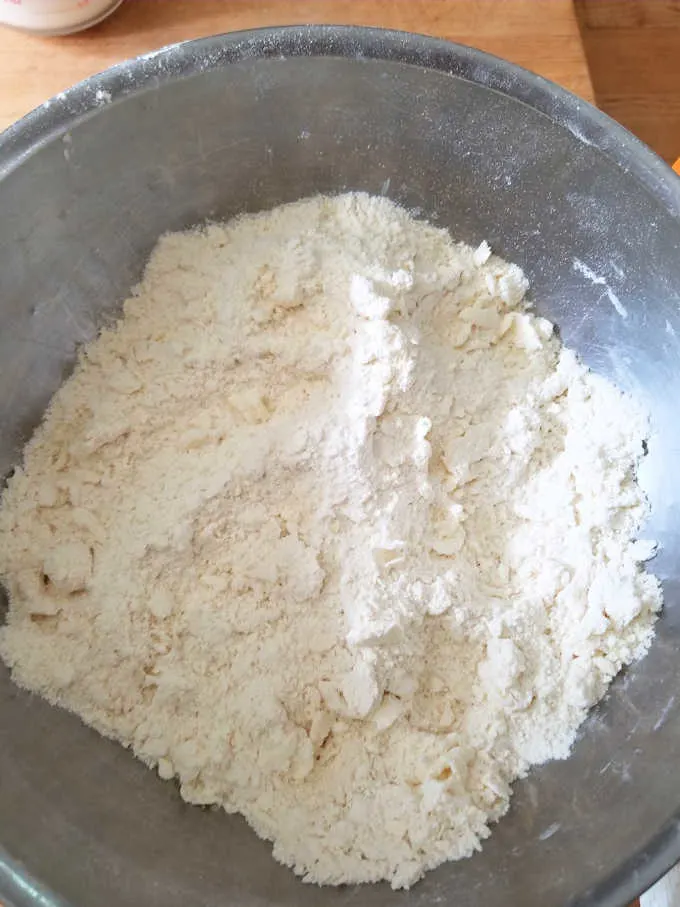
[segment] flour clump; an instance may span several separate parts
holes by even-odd
[[[661,599],[659,583],[641,567],[654,545],[633,539],[646,511],[634,477],[647,424],[633,402],[559,345],[550,322],[531,313],[523,301],[527,283],[520,269],[479,248],[456,244],[446,232],[416,220],[387,200],[352,194],[314,199],[161,239],[121,320],[82,352],[74,374],[57,393],[3,496],[0,512],[0,570],[11,597],[7,625],[0,630],[0,651],[16,682],[73,711],[103,734],[121,741],[164,778],[177,778],[184,799],[242,813],[259,835],[273,841],[275,857],[309,881],[332,884],[386,880],[408,888],[430,867],[472,854],[509,806],[510,784],[533,764],[567,756],[578,726],[622,666],[646,652]]]

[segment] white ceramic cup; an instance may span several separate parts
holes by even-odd
[[[113,12],[123,0],[0,0],[0,23],[33,33],[47,36],[67,34],[85,29],[99,22]]]

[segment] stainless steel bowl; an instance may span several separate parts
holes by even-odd
[[[409,893],[395,894],[383,885],[320,890],[303,884],[278,864],[241,819],[184,805],[172,785],[162,782],[122,749],[86,728],[76,719],[13,687],[5,673],[0,674],[0,841],[6,851],[0,863],[0,901],[21,907],[67,903],[77,907],[350,907],[361,907],[623,905],[680,857],[680,548],[678,544],[680,447],[680,182],[659,159],[603,114],[542,79],[477,51],[407,34],[350,28],[298,27],[242,33],[179,45],[116,67],[55,98],[5,133],[0,142],[0,474],[10,470],[55,389],[72,366],[76,348],[116,312],[161,232],[325,192],[357,189],[386,194],[473,244],[486,237],[496,251],[527,270],[538,310],[557,322],[563,337],[590,365],[643,396],[652,413],[654,432],[642,477],[652,503],[651,535],[663,545],[653,567],[664,580],[666,606],[651,653],[616,681],[609,697],[587,723],[570,760],[540,767],[516,787],[513,806],[478,856],[433,871]]]

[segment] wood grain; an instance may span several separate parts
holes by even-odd
[[[576,8],[581,22],[584,44],[598,105],[648,144],[670,163],[680,156],[680,6],[680,0],[576,0]]]
[[[114,63],[173,42],[222,32],[265,25],[311,23],[362,24],[415,31],[466,43],[504,57],[557,82],[591,101],[593,94],[572,0],[127,0],[111,18],[87,32],[63,38],[39,38],[0,28],[0,129],[6,126],[34,107],[75,82]]]
[[[620,28],[665,28],[677,24],[677,18],[680,13],[680,0],[577,0],[577,5],[581,7],[583,20],[588,28],[602,28],[608,30]]]

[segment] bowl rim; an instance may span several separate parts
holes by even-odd
[[[171,82],[251,59],[284,59],[288,57],[339,57],[391,61],[437,70],[510,97],[540,112],[631,174],[674,218],[680,220],[680,179],[660,157],[625,128],[585,100],[541,76],[481,50],[442,39],[410,32],[350,25],[295,25],[266,27],[226,33],[175,43],[124,61],[87,78],[43,103],[0,134],[0,181],[43,146],[67,133],[80,123],[101,113],[107,106]],[[680,804],[668,821],[642,849],[627,859],[605,880],[577,897],[573,907],[622,907],[638,897],[680,860]],[[62,898],[42,885],[0,845],[0,896],[8,907],[69,907]]]

